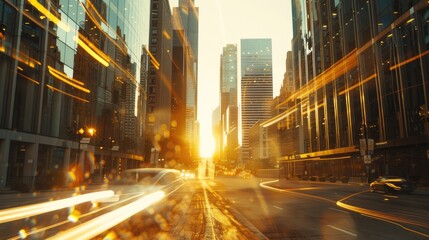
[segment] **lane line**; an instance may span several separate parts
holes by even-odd
[[[348,214],[350,214],[350,212],[345,211],[334,208],[328,208],[331,210],[343,213]]]
[[[285,210],[283,208],[273,205],[273,207],[280,210]]]
[[[350,232],[334,226],[332,225],[328,225],[326,226],[336,230],[347,234],[352,236],[357,237],[357,234]]]

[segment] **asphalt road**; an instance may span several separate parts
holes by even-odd
[[[161,201],[147,207],[116,225],[90,238],[93,239],[248,239],[429,239],[429,194],[419,193],[408,195],[387,195],[380,193],[370,193],[367,186],[312,182],[284,181],[274,181],[269,179],[230,177],[218,177],[213,180],[195,180],[187,181],[163,197]],[[20,239],[25,237],[33,239],[45,239],[67,229],[80,227],[91,221],[121,208],[133,202],[138,191],[122,186],[112,186],[102,187],[94,186],[86,190],[86,193],[109,189],[114,191],[120,197],[116,200],[96,204],[86,203],[44,214],[0,224],[0,239]],[[49,191],[33,194],[9,193],[0,193],[0,210],[14,207],[66,198],[73,195],[73,191]],[[72,209],[79,211],[79,218],[74,222],[67,219]]]
[[[226,177],[218,179],[212,184],[212,188],[222,196],[261,232],[267,239],[429,239],[429,195],[422,194],[400,195],[387,195],[379,193],[370,193],[367,186],[361,186],[355,185],[289,181],[273,181],[263,184],[266,180],[256,178],[246,179]]]

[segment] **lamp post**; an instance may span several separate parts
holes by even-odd
[[[77,129],[77,127],[73,128],[69,128],[67,131],[73,136],[74,140],[74,141],[78,143],[77,154],[76,152],[75,163],[75,174],[77,186],[80,188],[81,182],[80,177],[81,179],[80,173],[81,173],[85,174],[84,169],[85,171],[84,164],[80,167],[80,155],[82,147],[86,148],[90,141],[90,137],[94,136],[96,132],[96,129],[92,127],[81,127]],[[88,137],[84,138],[84,136],[87,134]]]

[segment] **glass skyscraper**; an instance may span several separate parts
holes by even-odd
[[[124,169],[137,166],[143,161],[141,149],[143,123],[141,109],[145,100],[145,94],[139,82],[142,75],[141,59],[144,54],[142,46],[148,43],[149,15],[149,1],[97,1],[59,0],[53,1],[19,0],[17,1],[0,1],[0,21],[3,36],[0,40],[0,131],[0,187],[8,187],[21,186],[34,187],[42,186],[45,179],[49,176],[57,176],[59,185],[68,171],[74,171],[75,177],[91,181],[104,178],[114,180]],[[86,133],[93,129],[91,136]]]
[[[340,177],[345,176],[365,179],[385,174],[406,176],[415,178],[429,176],[428,145],[429,127],[428,123],[429,49],[429,2],[420,0],[406,1],[360,1],[356,0],[314,1],[292,0],[294,23],[294,37],[292,43],[294,68],[293,73],[296,89],[295,93],[280,104],[290,106],[282,116],[296,115],[292,124],[299,147],[281,158],[290,174],[297,176],[307,176],[311,175]],[[272,119],[271,123],[282,120],[281,116]]]
[[[230,163],[235,163],[237,160],[236,148],[238,147],[238,118],[237,95],[237,77],[238,71],[237,44],[228,44],[223,48],[223,52],[220,59],[220,74],[221,78],[220,85],[220,103],[222,132],[220,140],[221,149],[222,149],[220,158],[224,161],[228,161]]]
[[[242,155],[241,160],[245,163],[251,159],[249,145],[249,130],[258,120],[265,120],[271,117],[271,102],[273,98],[272,55],[272,44],[271,39],[241,39],[241,115],[242,137],[242,142],[241,146],[242,150]]]

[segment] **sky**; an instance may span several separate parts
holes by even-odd
[[[239,47],[240,39],[249,38],[272,38],[273,64],[273,97],[278,96],[286,68],[285,65],[287,51],[291,50],[292,30],[292,22],[291,1],[285,0],[195,0],[195,6],[199,8],[199,35],[198,90],[198,114],[197,118],[200,123],[200,143],[201,154],[207,157],[211,156],[214,146],[214,141],[212,135],[212,114],[219,104],[219,77],[220,73],[219,69],[220,57],[223,47],[229,44],[235,44]],[[170,0],[172,7],[177,6],[178,0]],[[240,73],[238,72],[238,81],[240,81]]]

